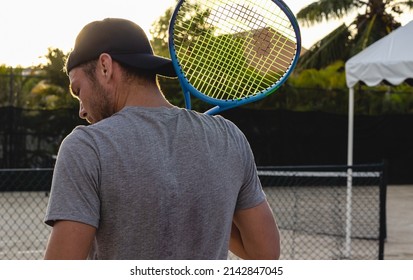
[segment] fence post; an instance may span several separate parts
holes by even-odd
[[[14,86],[14,74],[13,69],[12,67],[8,68],[10,69],[10,74],[9,78],[10,76],[9,87],[9,106],[13,106],[14,104],[13,96]]]
[[[382,175],[380,183],[380,215],[379,236],[379,252],[378,259],[383,261],[384,257],[384,244],[387,237],[387,225],[386,208],[387,186],[387,163],[385,160],[382,165]]]

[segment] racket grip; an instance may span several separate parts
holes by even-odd
[[[216,106],[204,112],[204,114],[213,115],[217,114],[226,110],[239,106],[241,104],[236,103],[230,106]]]

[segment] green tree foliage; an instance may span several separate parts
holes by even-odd
[[[348,114],[348,90],[345,79],[344,61],[338,61],[328,66],[320,69],[312,68],[293,73],[285,84],[277,91],[263,100],[246,106],[250,108],[263,110],[270,109],[283,109],[295,111],[320,111],[338,114]],[[413,87],[405,83],[398,86],[394,86],[382,85],[374,87],[369,87],[362,84],[358,85],[355,97],[355,113],[362,115],[399,114],[409,114],[413,113]]]
[[[389,33],[401,25],[394,19],[405,11],[413,8],[413,0],[370,0],[366,1],[358,0],[318,0],[305,7],[297,13],[297,18],[302,25],[311,25],[318,24],[331,19],[341,19],[352,14],[354,11],[359,13],[348,26],[344,24],[340,26],[314,45],[300,58],[299,65],[299,69],[311,68],[315,68],[319,69],[339,60],[345,61],[371,44]]]
[[[25,69],[19,67],[15,68],[8,67],[5,65],[0,65],[0,106],[11,106],[28,109],[47,109],[74,108],[78,107],[78,102],[69,94],[69,81],[67,76],[63,70],[67,55],[59,49],[48,48],[48,52],[45,56],[47,60],[47,64]]]
[[[170,57],[168,46],[168,42],[169,34],[168,36],[169,22],[173,12],[173,8],[171,7],[165,11],[165,12],[157,21],[152,24],[152,28],[150,30],[151,36],[152,38],[151,43],[155,54],[161,56],[166,57]],[[159,84],[165,96],[169,99],[171,103],[177,106],[181,107],[185,106],[182,90],[179,83],[178,79],[173,79],[165,77],[159,76]]]
[[[347,89],[345,79],[344,64],[341,60],[337,62],[319,70],[312,68],[293,73],[289,78],[286,84],[269,97],[255,104],[248,105],[249,107],[259,109],[285,109],[295,111],[321,111],[337,113],[346,113],[347,109]]]
[[[343,60],[350,57],[351,47],[348,38],[350,37],[350,33],[347,26],[343,24],[336,29],[332,32],[319,41],[314,44],[308,51],[304,52],[299,59],[297,67],[298,71],[305,69],[311,69],[309,68],[319,69],[337,61],[338,60]]]
[[[344,61],[336,61],[335,63],[331,64],[326,67],[319,70],[312,68],[303,70],[298,74],[291,77],[289,82],[291,86],[299,88],[314,88],[331,90],[334,89],[346,89],[346,83],[344,69]]]
[[[20,67],[13,68],[5,65],[0,65],[0,107],[9,106],[20,107],[24,107],[26,103],[26,99],[28,94],[31,90],[41,79],[41,77],[37,75],[34,75],[35,69],[24,69]]]
[[[67,75],[64,71],[65,64],[68,54],[65,54],[62,50],[55,48],[48,48],[48,53],[44,56],[47,60],[47,65],[41,65],[40,68],[45,73],[43,74],[47,77],[46,82],[49,84],[59,86],[68,91],[69,85],[69,80]]]
[[[11,95],[14,94],[10,91],[12,91],[11,84],[12,82],[10,78],[12,74],[12,70],[11,68],[6,66],[7,65],[0,65],[0,106],[4,106],[11,105]]]
[[[58,49],[49,48],[45,57],[47,61],[46,65],[40,65],[36,72],[45,77],[33,87],[27,96],[25,102],[25,106],[34,109],[47,109],[70,108],[74,108],[77,106],[77,102],[71,95],[69,91],[69,81],[67,76],[63,69],[67,56],[62,50]]]
[[[150,28],[150,33],[152,37],[151,44],[155,53],[156,54],[165,57],[170,57],[168,46],[168,40],[169,36],[168,33],[170,18],[172,17],[173,9],[172,7],[165,11],[163,15],[156,21],[152,25],[151,30]]]
[[[165,11],[163,15],[156,21],[152,25],[150,32],[152,36],[151,43],[155,54],[166,57],[170,57],[170,54],[168,46],[169,34],[169,24],[174,10],[174,6]],[[174,79],[163,77],[159,77],[159,83],[162,90],[166,97],[175,105],[181,107],[185,107],[184,95],[178,79]],[[204,31],[208,32],[203,21],[204,17],[195,15],[198,10],[198,7],[194,6],[193,9],[188,9],[187,14],[188,20],[195,21],[197,22],[192,22],[194,29],[192,33],[202,32]],[[192,109],[199,111],[204,111],[210,107],[206,104],[196,98],[192,98]]]

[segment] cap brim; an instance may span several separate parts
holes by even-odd
[[[178,77],[175,71],[171,60],[166,58],[150,54],[113,54],[109,53],[114,60],[131,67],[144,70],[148,70],[160,75],[168,77]]]

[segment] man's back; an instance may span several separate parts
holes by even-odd
[[[221,118],[203,115],[179,109],[127,107],[115,115],[92,126],[77,128],[64,142],[60,150],[53,182],[54,187],[62,189],[52,193],[47,220],[70,219],[89,224],[98,228],[91,258],[118,259],[226,259],[234,209],[252,208],[262,202],[264,198],[255,170],[254,161],[246,139],[233,124]]]

